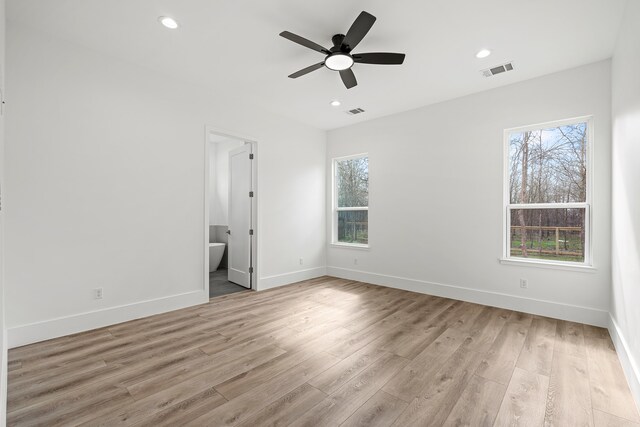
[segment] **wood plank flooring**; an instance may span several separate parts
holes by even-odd
[[[206,304],[10,350],[9,354],[8,419],[9,426],[233,426],[563,426],[640,426],[640,420],[614,348],[606,329],[341,279],[324,277],[258,293],[249,291],[213,298]]]

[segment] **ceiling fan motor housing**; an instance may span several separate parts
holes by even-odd
[[[350,51],[347,46],[343,46],[342,44],[345,37],[345,35],[341,34],[337,34],[332,37],[332,40],[333,46],[330,50],[331,52],[335,52],[339,51],[348,52]]]

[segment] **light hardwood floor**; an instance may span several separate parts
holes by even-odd
[[[9,352],[8,424],[12,426],[44,425],[245,426],[289,425],[298,426],[543,426],[640,426],[639,418],[611,340],[605,329],[346,280],[325,277],[258,293],[250,291],[214,298],[207,304],[14,349]]]

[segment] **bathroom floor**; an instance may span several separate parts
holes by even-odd
[[[214,272],[211,272],[209,278],[210,282],[209,295],[210,298],[214,297],[247,290],[245,287],[240,286],[228,281],[228,274],[227,269],[223,268],[218,268],[218,270]]]

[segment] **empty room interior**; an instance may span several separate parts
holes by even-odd
[[[105,0],[0,0],[0,426],[551,426],[640,427],[640,0],[339,1]]]

